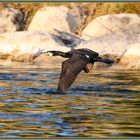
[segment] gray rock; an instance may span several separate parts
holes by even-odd
[[[67,25],[68,32],[63,30],[67,28],[62,28],[62,24],[58,24],[61,28],[59,29],[53,27],[53,24],[49,29],[54,32],[56,33],[48,33],[45,31],[27,31],[10,33],[4,33],[0,34],[0,59],[4,59],[12,61],[25,62],[33,62],[38,65],[44,65],[49,64],[53,66],[57,64],[61,64],[64,58],[58,57],[48,57],[44,55],[40,55],[42,51],[57,50],[66,52],[73,48],[77,49],[84,48],[92,49],[94,51],[98,52],[102,57],[107,58],[112,58],[115,62],[116,66],[125,68],[134,69],[140,69],[140,25],[139,18],[134,14],[130,16],[130,20],[124,18],[126,15],[121,15],[125,20],[121,24],[121,28],[117,29],[112,26],[115,32],[107,32],[109,33],[102,32],[102,28],[98,29],[101,34],[98,36],[92,36],[92,39],[86,40],[71,33],[70,34],[70,29],[68,24],[65,20],[65,25]],[[69,10],[65,7],[59,9],[63,14],[63,10],[68,12]],[[101,63],[96,63],[95,66],[108,66]],[[57,19],[53,17],[51,22]],[[40,26],[41,30],[45,30],[44,29]],[[64,18],[67,14],[64,14]],[[129,16],[126,14],[127,18]],[[45,12],[44,15],[45,17]]]
[[[132,28],[130,27],[136,25],[140,23],[140,16],[136,14],[126,14],[122,13],[124,14],[116,14],[106,15],[98,17],[89,23],[85,28],[82,33],[82,37],[86,39],[91,39],[97,37],[103,36],[114,33],[120,31],[124,30],[126,28]]]
[[[42,8],[39,10],[37,12],[34,17],[29,26],[28,31],[46,31],[50,33],[55,33],[55,29],[66,32],[75,32],[76,30],[76,29],[81,22],[84,17],[84,13],[82,9],[79,7],[77,7],[70,9],[68,7],[62,6],[49,6]]]
[[[130,69],[135,69],[140,70],[140,43],[136,43],[138,44],[132,44],[128,50],[126,52],[121,59],[121,60],[119,64],[124,67]]]
[[[2,9],[0,12],[0,33],[8,32],[19,31],[23,28],[23,25],[24,15],[20,10],[12,8],[4,8],[6,9]]]
[[[73,48],[77,46],[81,43],[81,42],[86,41],[80,37],[75,35],[75,34],[70,33],[57,30],[57,29],[54,30],[58,33],[56,34],[52,34],[52,35],[60,40],[67,46],[71,48]]]
[[[74,7],[70,9],[69,8],[68,17],[67,18],[69,23],[70,31],[74,33],[79,25],[82,23],[85,17],[84,9],[81,7]]]
[[[32,56],[38,52],[40,50],[46,51],[53,50],[68,51],[71,49],[67,47],[59,40],[55,40],[57,39],[55,38],[49,34],[45,32],[38,31],[34,32],[23,31],[21,32],[13,32],[0,34],[0,57],[1,59],[5,59],[13,61],[24,62],[28,62],[32,61]]]

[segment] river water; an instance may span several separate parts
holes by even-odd
[[[46,68],[1,68],[0,71],[0,138],[18,138],[33,137],[37,138],[39,137],[43,138],[52,137],[113,137],[140,137],[140,71],[120,70],[110,70],[106,69],[98,70],[94,70],[92,74],[80,73],[75,82],[65,95],[64,94],[60,95],[55,93],[57,86],[60,69]]]

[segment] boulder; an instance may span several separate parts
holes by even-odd
[[[130,47],[132,45],[136,43],[140,43],[140,35],[139,37],[140,31],[140,22],[138,25],[138,22],[135,26],[134,24],[126,28],[123,29],[125,30],[121,30],[114,33],[112,33],[102,36],[94,38],[93,39],[82,42],[81,44],[76,47],[77,49],[80,48],[88,48],[93,50],[99,53],[100,55],[101,56],[109,58],[112,58],[117,64],[121,59],[122,57],[125,53]]]
[[[125,28],[129,28],[134,25],[136,25],[140,23],[140,16],[137,14],[126,14],[122,13],[124,14],[116,14],[106,15],[98,17],[90,22],[85,28],[82,33],[82,37],[85,39],[91,39],[96,37],[105,36],[105,35],[114,33],[119,31],[119,32],[125,29]]]
[[[139,69],[140,71],[140,43],[136,43],[138,44],[134,44],[130,46],[130,47],[126,52],[121,59],[120,63],[119,64],[129,69]]]
[[[68,13],[68,17],[69,21],[68,19],[70,30],[70,31],[74,33],[82,22],[83,22],[86,16],[83,8],[79,6],[74,7],[70,8]]]
[[[84,13],[82,9],[79,7],[77,7],[70,9],[68,7],[64,6],[49,6],[42,8],[39,10],[37,12],[33,18],[33,19],[30,24],[28,28],[28,31],[46,31],[50,33],[55,33],[55,29],[66,32],[72,32],[76,31],[76,29],[81,22],[84,17]]]
[[[67,46],[71,48],[73,48],[77,46],[82,42],[85,41],[85,40],[78,36],[74,34],[66,32],[60,31],[56,29],[55,30],[57,34],[52,34],[53,36],[58,38],[60,40]]]
[[[34,32],[23,31],[21,32],[14,32],[0,34],[0,57],[1,59],[5,59],[13,61],[24,62],[28,62],[33,61],[32,56],[34,56],[34,54],[36,54],[41,50],[46,51],[53,50],[68,51],[71,49],[67,47],[59,40],[56,39],[58,38],[54,38],[49,34],[45,32],[38,31]],[[46,58],[42,59],[45,60],[45,59]]]
[[[130,23],[131,19],[126,25],[119,30],[116,29],[116,31],[105,34],[103,34],[97,37],[94,36],[92,39],[88,40],[84,40],[83,38],[75,36],[75,35],[65,31],[62,30],[65,28],[52,30],[54,28],[50,27],[51,31],[55,31],[56,35],[52,33],[49,33],[45,31],[30,31],[14,32],[4,33],[0,34],[0,59],[22,62],[32,62],[38,65],[45,65],[49,63],[54,65],[64,61],[64,58],[58,57],[48,57],[44,54],[45,55],[41,55],[39,54],[43,51],[56,50],[65,52],[70,50],[71,47],[77,49],[83,48],[87,48],[97,52],[99,53],[99,55],[105,58],[109,58],[113,59],[118,66],[124,66],[124,68],[127,68],[140,69],[139,66],[140,62],[139,59],[140,53],[139,55],[140,49],[139,51],[140,37],[140,22],[131,22]],[[102,63],[96,63],[95,66],[109,66]],[[63,7],[61,10],[67,8]],[[136,15],[134,14],[135,19],[136,19]],[[41,28],[39,28],[43,30],[45,29]],[[69,30],[70,32],[70,27]]]
[[[0,33],[8,32],[19,31],[23,28],[23,25],[24,15],[20,10],[12,8],[4,8],[6,9],[2,9],[0,12]]]

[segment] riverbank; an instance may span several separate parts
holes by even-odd
[[[57,57],[48,58],[47,56],[43,55],[39,55],[36,59],[32,59],[35,54],[42,50],[48,51],[51,50],[68,51],[72,48],[78,49],[81,48],[86,48],[91,49],[99,53],[101,57],[113,59],[115,63],[113,65],[120,67],[121,66],[126,69],[140,69],[140,35],[140,22],[139,11],[136,12],[137,6],[132,12],[123,13],[121,8],[119,14],[113,14],[109,12],[104,15],[96,16],[99,11],[100,7],[104,5],[113,6],[113,4],[109,4],[101,3],[103,4],[92,3],[89,7],[89,3],[82,3],[78,5],[71,3],[68,5],[46,5],[40,5],[36,11],[29,24],[27,29],[21,27],[25,25],[25,14],[20,7],[18,3],[19,9],[14,7],[6,6],[1,11],[2,15],[0,20],[6,22],[1,22],[0,47],[0,57],[1,61],[7,60],[7,66],[11,60],[11,63],[18,62],[25,65],[28,63],[42,66],[48,64],[52,64],[56,63],[61,64],[64,59]],[[104,67],[106,65],[98,64],[96,66]],[[114,3],[114,11],[116,8],[116,3]],[[133,4],[128,4],[129,9]],[[87,13],[87,8],[91,12]],[[89,8],[94,7],[93,11]],[[126,4],[122,4],[122,6]]]

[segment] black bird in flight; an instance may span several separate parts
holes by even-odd
[[[86,73],[90,73],[91,69],[93,68],[94,62],[102,62],[108,64],[112,64],[113,62],[112,60],[108,59],[104,59],[100,57],[98,53],[93,51],[89,49],[85,49],[86,48],[82,49],[74,49],[68,52],[54,51],[48,51],[43,53],[45,53],[49,56],[60,56],[68,59],[62,63],[62,68],[61,73],[59,78],[59,82],[57,91],[60,93],[65,93],[67,90],[72,84],[76,78],[79,73],[83,70]]]

